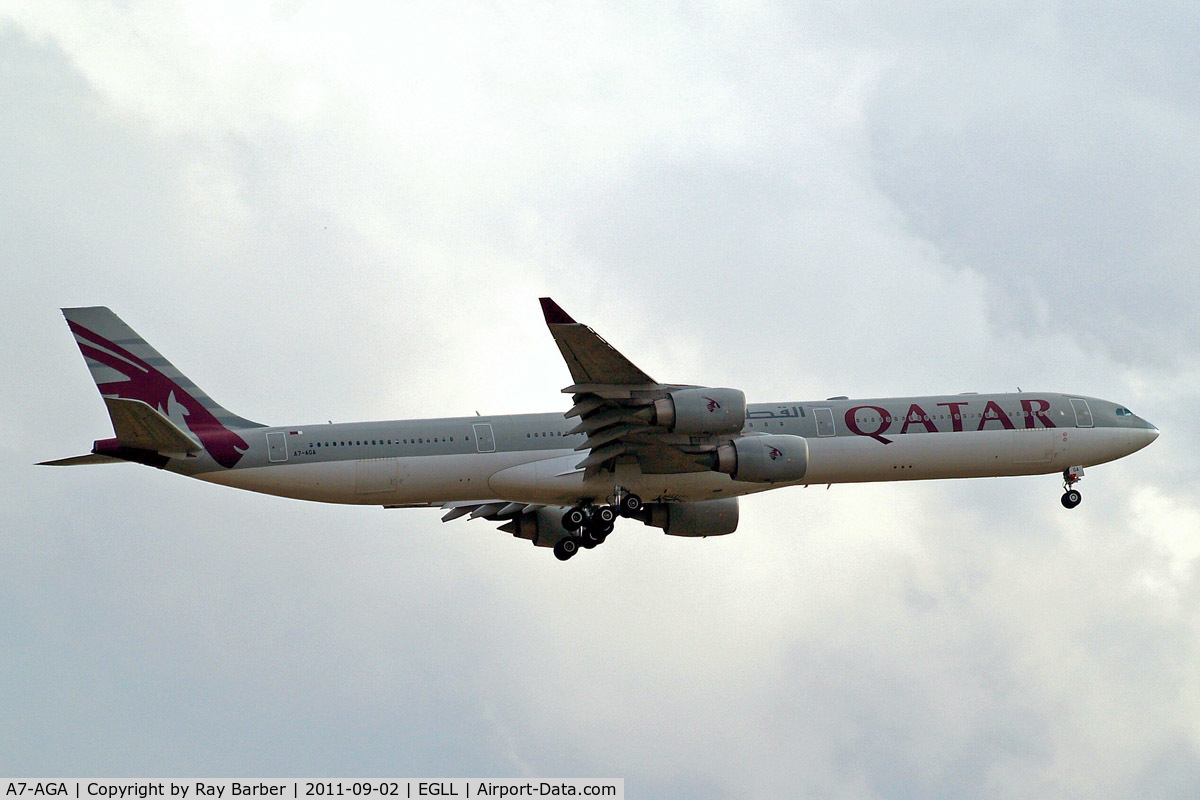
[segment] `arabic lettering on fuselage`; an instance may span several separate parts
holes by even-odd
[[[748,419],[779,418],[789,418],[805,416],[803,409],[799,406],[791,405],[793,406],[780,405],[777,411],[767,410],[749,411],[746,415]]]

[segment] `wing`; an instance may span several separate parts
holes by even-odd
[[[510,533],[515,537],[529,540],[536,546],[551,547],[560,539],[568,534],[561,524],[561,518],[566,508],[539,504],[511,503],[503,500],[459,501],[436,504],[446,511],[441,522],[448,522],[464,517],[504,523],[498,526],[499,531]],[[390,509],[403,506],[385,506]]]
[[[738,389],[713,389],[680,384],[663,384],[654,380],[587,326],[577,322],[549,297],[540,299],[546,323],[568,366],[574,383],[562,391],[573,396],[573,405],[564,416],[580,420],[570,433],[585,433],[586,439],[576,449],[584,452],[577,466],[588,478],[605,470],[614,470],[617,462],[636,463],[643,473],[656,474],[708,471],[714,468],[715,451],[720,444],[740,432],[745,420],[745,397]]]

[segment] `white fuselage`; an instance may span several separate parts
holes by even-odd
[[[745,433],[786,433],[806,438],[810,463],[803,479],[786,483],[744,483],[712,470],[658,475],[640,473],[635,463],[616,463],[616,468],[585,479],[585,471],[575,468],[587,453],[574,450],[579,441],[561,415],[545,414],[268,428],[242,432],[250,446],[244,462],[231,469],[197,469],[201,466],[175,462],[167,467],[207,481],[263,493],[321,502],[397,506],[492,500],[568,506],[584,500],[607,497],[618,486],[649,501],[686,502],[737,496],[790,485],[1044,474],[1111,461],[1140,449],[1155,439],[1158,430],[1139,418],[1113,415],[1122,410],[1107,401],[1068,395],[1020,393],[752,405]]]

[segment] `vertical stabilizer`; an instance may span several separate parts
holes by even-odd
[[[226,467],[233,467],[247,448],[246,442],[233,431],[264,426],[236,415],[218,404],[105,306],[62,309],[102,397],[141,401],[165,417],[180,430],[192,434],[218,463]]]

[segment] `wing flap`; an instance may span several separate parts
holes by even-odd
[[[630,447],[626,442],[612,442],[603,446],[592,449],[588,455],[577,464],[577,468],[582,468],[587,469],[593,467],[599,467],[605,462],[629,451]]]
[[[506,520],[535,511],[543,506],[536,504],[529,504],[518,502],[510,502],[503,500],[491,500],[489,501],[455,501],[442,504],[442,508],[447,509],[447,513],[442,516],[441,522],[449,522],[467,515],[469,519]]]

